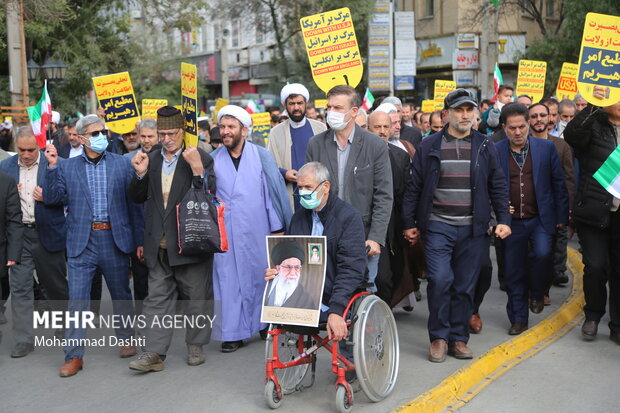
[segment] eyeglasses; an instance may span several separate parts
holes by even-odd
[[[177,129],[177,130],[173,132],[159,131],[158,130],[157,134],[160,139],[165,139],[166,137],[170,137],[174,138],[179,133],[180,129]]]
[[[290,272],[294,269],[297,273],[298,272],[301,270],[302,266],[300,265],[281,265],[280,267],[284,269],[288,272]]]
[[[103,136],[107,136],[107,130],[105,129],[101,129],[103,130],[93,131],[87,134],[92,138],[94,138],[100,135],[101,133]]]
[[[312,199],[313,194],[319,189],[322,184],[326,182],[327,181],[321,181],[310,194],[302,195],[299,194],[299,187],[295,188],[294,196],[301,198],[302,198],[308,201]]]

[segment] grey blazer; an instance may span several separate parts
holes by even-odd
[[[355,125],[354,137],[352,142],[344,176],[344,194],[338,194],[338,179],[337,146],[334,131],[330,129],[315,136],[309,141],[306,157],[306,162],[318,161],[327,167],[331,178],[332,190],[340,198],[356,207],[362,216],[367,239],[372,240],[384,246],[387,228],[392,210],[393,198],[393,191],[392,174],[388,150],[388,144],[376,135],[365,130]]]

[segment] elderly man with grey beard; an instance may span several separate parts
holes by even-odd
[[[467,345],[469,337],[469,320],[473,312],[473,295],[483,256],[489,248],[489,223],[491,219],[491,209],[495,212],[498,223],[494,234],[502,239],[510,235],[507,185],[494,146],[487,137],[472,129],[477,103],[475,96],[465,89],[457,89],[448,94],[444,101],[444,110],[447,120],[446,127],[422,141],[413,160],[411,177],[406,188],[403,203],[404,237],[411,243],[416,243],[422,237],[427,265],[429,315],[428,326],[430,342],[429,360],[433,362],[444,362],[447,353],[459,359],[472,359],[473,353]]]

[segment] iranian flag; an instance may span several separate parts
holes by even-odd
[[[51,100],[47,90],[47,84],[45,80],[42,95],[37,105],[28,107],[27,109],[29,118],[38,144],[40,148],[45,148],[47,139],[46,138],[48,126],[51,121],[52,115],[52,109]]]
[[[620,198],[620,146],[618,146],[610,155],[593,176],[604,188],[616,198]]]
[[[248,102],[248,103],[245,109],[249,114],[253,114],[261,112],[256,102],[252,97]]]
[[[497,95],[499,88],[503,83],[503,77],[499,68],[498,64],[496,62],[494,69],[494,91],[495,95]]]
[[[372,107],[374,103],[375,99],[371,92],[370,92],[369,88],[367,88],[364,96],[363,101],[361,108],[365,110],[365,111],[369,111]]]

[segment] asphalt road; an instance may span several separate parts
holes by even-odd
[[[223,412],[232,411],[268,411],[264,398],[264,343],[257,335],[236,353],[226,354],[219,352],[220,342],[212,342],[205,350],[207,361],[203,366],[190,367],[185,364],[186,351],[182,331],[176,333],[162,372],[143,374],[130,371],[127,366],[130,359],[120,359],[115,348],[87,348],[84,370],[70,378],[58,378],[58,369],[63,361],[62,349],[39,347],[25,358],[13,359],[8,356],[13,345],[9,324],[0,326],[4,338],[0,346],[0,410],[10,412],[86,410],[99,412],[140,411],[168,412],[195,411]],[[539,400],[545,411],[583,411],[606,412],[609,406],[617,406],[617,399],[610,390],[607,403],[598,394],[617,387],[620,377],[618,349],[607,337],[607,329],[601,325],[600,339],[592,343],[583,343],[574,331],[506,374],[483,390],[463,411],[516,412],[538,410]],[[450,374],[467,363],[450,357],[441,365],[427,361],[428,337],[426,328],[427,304],[425,295],[411,314],[399,309],[394,312],[400,335],[400,366],[398,382],[393,393],[380,403],[372,403],[360,392],[355,394],[355,412],[387,412],[408,402],[437,384]],[[280,411],[311,413],[335,411],[335,392],[328,353],[321,350],[318,357],[316,382],[312,388],[285,397]],[[507,332],[509,325],[505,312],[506,294],[499,290],[495,276],[481,309],[484,326],[482,333],[471,337],[470,346],[477,355],[509,339]],[[535,324],[558,307],[569,292],[569,287],[553,287],[552,292],[552,305],[538,315],[530,314],[530,325]],[[597,395],[597,405],[589,409],[584,393]],[[581,403],[572,402],[571,399],[580,399]],[[105,336],[113,333],[104,331]]]

